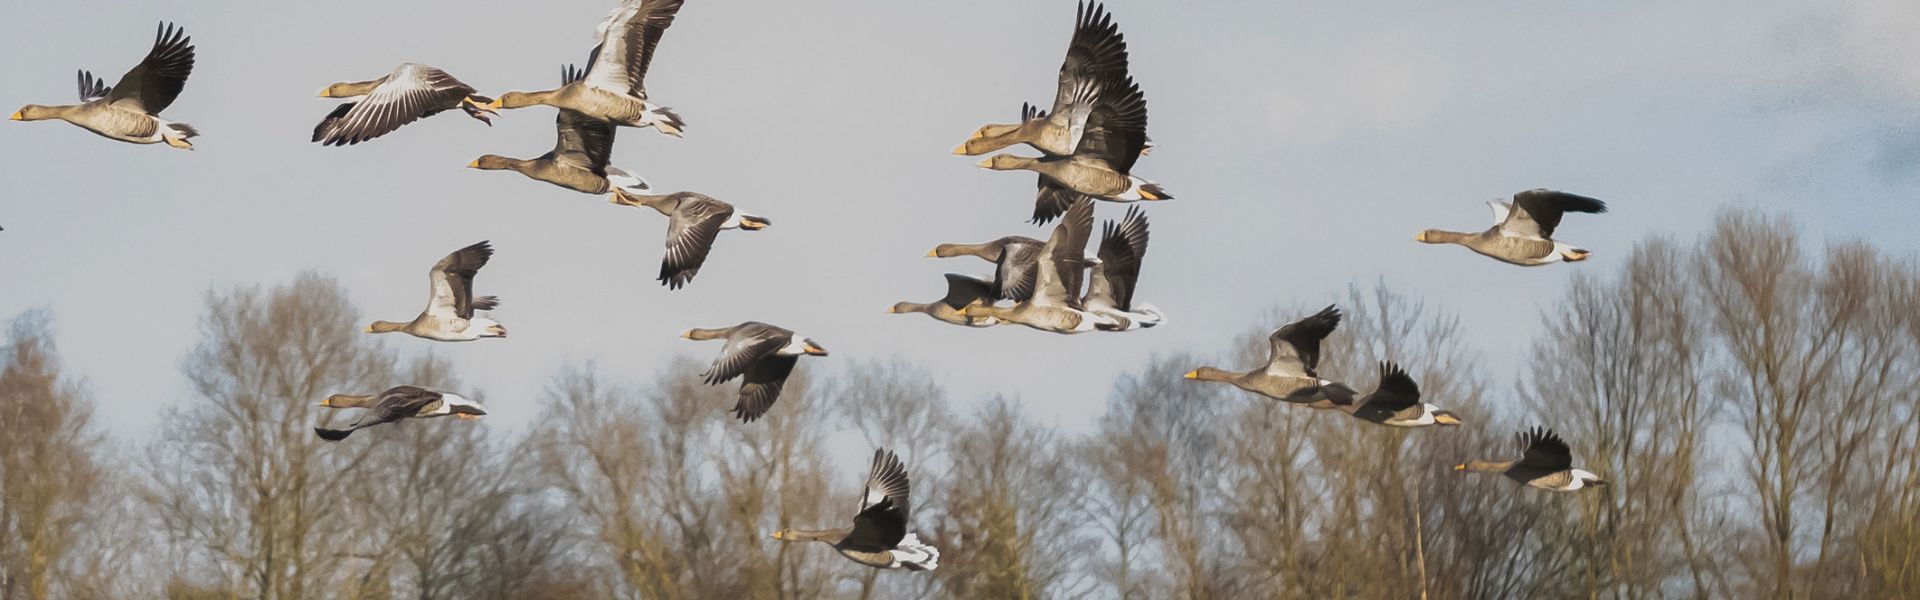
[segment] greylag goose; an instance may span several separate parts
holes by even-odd
[[[1143,211],[1137,206],[1130,208],[1121,223],[1107,221],[1103,227],[1103,238],[1097,254],[1099,262],[1092,266],[1085,302],[1086,311],[1110,318],[1114,323],[1101,325],[1102,330],[1123,331],[1153,327],[1164,322],[1164,315],[1156,306],[1143,303],[1136,305],[1133,300],[1139,272],[1149,238],[1148,223]]]
[[[1059,72],[1056,96],[1051,112],[1025,106],[1020,124],[992,124],[981,127],[964,143],[953,150],[957,155],[979,155],[1022,143],[1050,156],[1071,155],[1078,146],[1088,115],[1092,110],[1105,81],[1125,76],[1128,68],[1127,46],[1115,23],[1099,3],[1087,4],[1082,2],[1077,9],[1074,32],[1064,61]]]
[[[1009,236],[981,244],[940,244],[928,253],[927,257],[948,258],[958,256],[974,256],[996,264],[996,271],[992,291],[994,299],[1024,301],[1030,298],[1037,280],[1039,259],[1045,246],[1045,242],[1024,236]]]
[[[1354,402],[1343,404],[1339,408],[1362,420],[1378,424],[1397,427],[1456,426],[1462,424],[1455,414],[1430,403],[1421,403],[1417,382],[1399,366],[1391,362],[1381,362],[1380,366],[1382,374],[1380,382],[1375,391]]]
[[[666,250],[657,280],[671,289],[680,289],[697,274],[710,252],[719,231],[733,229],[756,231],[772,225],[768,219],[737,210],[730,204],[695,192],[680,192],[663,195],[651,195],[620,190],[610,196],[614,204],[653,209],[669,218],[665,244]]]
[[[1570,492],[1591,487],[1606,486],[1607,482],[1591,472],[1573,468],[1570,448],[1556,433],[1541,427],[1536,427],[1519,435],[1519,446],[1524,453],[1520,459],[1500,461],[1473,460],[1454,466],[1455,471],[1486,473],[1501,473],[1523,485],[1555,492]]]
[[[841,555],[858,564],[885,569],[905,568],[912,571],[931,571],[938,567],[939,552],[935,547],[922,543],[915,534],[908,532],[910,483],[903,464],[893,452],[880,448],[876,453],[851,527],[825,530],[804,530],[784,529],[770,534],[774,539],[786,542],[819,542],[829,544]]]
[[[1037,180],[1037,189],[1034,212],[1028,222],[1037,225],[1043,225],[1060,216],[1077,200],[1086,196],[1070,189],[1044,175],[1038,175]],[[1045,112],[1029,105],[1023,105],[1023,121],[1046,116]],[[1149,155],[1155,145],[1149,136],[1140,151],[1141,156]]]
[[[998,324],[992,317],[974,317],[964,314],[967,307],[991,305],[995,299],[993,283],[959,274],[947,273],[945,277],[948,285],[946,296],[940,300],[929,303],[899,302],[889,308],[889,313],[900,314],[921,313],[943,322],[973,327],[984,327]]]
[[[575,111],[619,126],[652,127],[664,134],[679,137],[684,129],[684,122],[670,108],[649,103],[644,80],[663,33],[672,23],[683,0],[625,0],[601,22],[596,31],[599,43],[591,53],[585,78],[567,81],[557,89],[534,92],[506,92],[489,105],[495,109],[511,109],[537,105],[547,105]]]
[[[982,161],[980,167],[995,170],[1025,170],[1037,172],[1071,192],[1117,202],[1168,200],[1174,198],[1157,184],[1131,174],[1131,170],[1145,146],[1147,115],[1146,103],[1138,85],[1129,80],[1108,82],[1086,121],[1085,130],[1073,155],[1036,158],[999,154]],[[1043,202],[1048,191],[1042,183]]]
[[[1119,325],[1109,317],[1089,312],[1083,307],[1082,284],[1088,262],[1084,254],[1091,232],[1093,210],[1091,200],[1082,200],[1072,208],[1055,228],[1041,253],[1033,296],[1008,307],[988,305],[972,305],[963,310],[964,315],[975,318],[992,317],[1002,324],[1014,323],[1053,333],[1074,334]]]
[[[1266,366],[1243,373],[1236,373],[1203,366],[1185,374],[1187,379],[1231,384],[1243,390],[1290,403],[1305,404],[1318,408],[1328,408],[1352,402],[1351,391],[1344,386],[1319,377],[1316,370],[1322,341],[1338,326],[1342,314],[1333,306],[1329,306],[1315,314],[1282,326],[1269,336],[1270,360]]]
[[[723,339],[727,342],[708,370],[702,374],[707,385],[718,385],[739,377],[743,377],[737,404],[732,410],[744,422],[752,422],[763,416],[776,401],[800,356],[828,356],[827,351],[809,338],[797,335],[793,331],[759,322],[746,322],[735,326],[715,329],[694,328],[682,333],[683,338],[694,340]]]
[[[487,413],[482,406],[458,395],[424,389],[416,386],[404,385],[391,388],[377,395],[334,395],[321,402],[321,406],[333,408],[367,408],[354,422],[344,429],[314,427],[318,436],[327,441],[337,441],[347,438],[353,431],[408,418],[427,418],[454,415],[462,419],[476,419]]]
[[[531,178],[584,193],[599,194],[617,190],[643,194],[651,189],[645,181],[629,172],[609,165],[615,133],[614,127],[605,121],[563,108],[556,115],[557,140],[554,149],[536,159],[515,159],[489,154],[472,161],[468,167],[484,170],[512,170]],[[582,75],[573,65],[563,67],[563,81],[577,81]]]
[[[184,31],[169,23],[161,23],[153,47],[141,63],[130,70],[111,89],[85,69],[78,73],[80,104],[55,106],[28,104],[11,114],[10,119],[17,121],[62,120],[108,138],[136,144],[166,143],[171,147],[188,150],[193,148],[189,140],[199,134],[191,125],[163,120],[157,116],[172,104],[182,91],[195,63],[195,48]]]
[[[1593,198],[1545,189],[1534,189],[1515,194],[1511,204],[1496,200],[1488,203],[1493,212],[1495,224],[1489,229],[1476,233],[1455,232],[1428,228],[1416,235],[1415,240],[1430,244],[1458,244],[1480,254],[1508,263],[1523,266],[1538,266],[1558,262],[1575,262],[1587,259],[1591,252],[1551,239],[1565,212],[1605,213],[1607,208],[1604,202]]]
[[[334,83],[322,90],[318,97],[353,100],[339,105],[315,127],[312,140],[327,146],[352,145],[382,136],[416,120],[458,107],[472,118],[491,125],[490,114],[495,113],[488,105],[493,99],[476,95],[476,90],[440,69],[416,63],[404,63],[388,74],[370,81]]]
[[[440,341],[468,341],[491,337],[506,337],[506,330],[501,324],[485,317],[476,316],[476,311],[488,311],[499,307],[499,298],[492,296],[474,297],[472,287],[477,271],[488,263],[493,251],[486,240],[451,253],[436,263],[430,271],[430,298],[427,308],[409,323],[374,321],[366,329],[367,333],[403,332],[418,337]]]

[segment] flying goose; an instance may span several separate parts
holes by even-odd
[[[1014,125],[992,124],[981,127],[964,143],[954,149],[956,155],[979,155],[1023,143],[1049,156],[1062,156],[1074,153],[1084,132],[1088,115],[1092,110],[1107,79],[1125,76],[1128,68],[1127,48],[1122,35],[1103,6],[1096,2],[1090,6],[1083,2],[1077,8],[1074,32],[1064,61],[1059,72],[1056,96],[1051,112],[1024,106],[1021,122]]]
[[[1328,408],[1352,402],[1351,391],[1344,386],[1319,377],[1316,372],[1321,342],[1338,326],[1342,315],[1333,305],[1316,313],[1283,326],[1269,335],[1270,359],[1266,366],[1244,373],[1235,373],[1204,366],[1188,372],[1184,378],[1204,381],[1228,383],[1247,391],[1290,403],[1311,405],[1317,408]]]
[[[991,305],[995,298],[993,284],[980,279],[952,273],[946,273],[947,291],[945,298],[931,303],[898,302],[889,308],[890,313],[898,314],[923,313],[943,322],[973,327],[994,326],[997,322],[993,317],[974,317],[964,314],[967,307]]]
[[[1158,308],[1150,304],[1135,305],[1133,298],[1142,259],[1146,251],[1149,235],[1147,218],[1138,206],[1130,208],[1121,223],[1109,221],[1103,224],[1103,238],[1098,250],[1098,263],[1092,266],[1085,301],[1086,311],[1107,317],[1115,323],[1100,326],[1104,331],[1125,331],[1152,327],[1164,322],[1164,316]]]
[[[1589,487],[1606,486],[1607,482],[1591,472],[1573,468],[1570,448],[1559,436],[1550,430],[1537,426],[1519,436],[1519,446],[1524,453],[1520,459],[1501,461],[1471,460],[1455,466],[1453,470],[1484,473],[1501,473],[1523,485],[1556,492],[1570,492]]]
[[[138,144],[165,143],[175,148],[192,150],[189,140],[199,134],[191,125],[167,121],[158,117],[180,94],[194,66],[195,48],[184,31],[169,23],[161,23],[154,45],[141,63],[130,70],[111,89],[85,69],[78,72],[78,85],[81,104],[56,106],[27,104],[9,116],[14,121],[62,120],[108,138]]]
[[[1381,381],[1374,392],[1362,397],[1358,401],[1341,404],[1339,408],[1362,420],[1383,425],[1398,427],[1418,427],[1435,425],[1456,426],[1462,424],[1455,414],[1430,403],[1421,403],[1417,382],[1400,367],[1392,362],[1381,362]]]
[[[315,127],[312,140],[327,146],[352,145],[382,136],[416,120],[457,107],[473,118],[491,126],[490,116],[495,111],[487,105],[492,99],[476,95],[476,90],[440,69],[416,63],[404,63],[388,74],[370,81],[333,83],[319,93],[320,98],[339,98],[353,100],[339,105]]]
[[[609,197],[613,204],[651,208],[670,218],[665,242],[666,252],[662,260],[658,281],[672,289],[679,289],[688,283],[698,272],[709,254],[719,231],[733,229],[756,231],[771,226],[771,220],[737,210],[730,204],[702,194],[684,191],[663,195],[651,195],[618,190]]]
[[[571,110],[620,126],[653,127],[663,134],[680,137],[685,124],[671,109],[649,102],[644,79],[661,37],[682,5],[682,0],[624,0],[598,26],[596,34],[600,41],[590,55],[585,79],[568,80],[558,89],[534,92],[507,92],[490,103],[493,109],[512,109],[538,105],[547,105]]]
[[[995,170],[1025,170],[1037,172],[1049,181],[1042,181],[1041,202],[1046,202],[1050,183],[1056,184],[1071,192],[1117,202],[1165,200],[1174,198],[1156,183],[1131,175],[1131,170],[1145,146],[1147,117],[1146,103],[1137,83],[1127,80],[1109,82],[1086,120],[1085,131],[1072,155],[1035,158],[1000,154],[981,161],[980,167]]]
[[[559,109],[556,119],[557,140],[554,149],[535,159],[515,159],[489,154],[472,161],[468,167],[484,170],[513,170],[531,178],[584,193],[599,194],[615,190],[643,193],[651,190],[649,184],[631,173],[609,165],[615,130],[611,124],[569,109]],[[563,66],[563,81],[578,81],[582,74],[572,65]]]
[[[910,483],[903,464],[893,452],[880,448],[875,455],[852,527],[826,530],[804,530],[784,529],[771,534],[772,538],[785,542],[819,542],[828,544],[847,559],[866,566],[885,569],[904,568],[913,571],[931,571],[938,567],[939,552],[935,547],[922,543],[915,534],[908,532]]]
[[[342,441],[354,431],[407,418],[431,418],[452,414],[464,420],[476,419],[487,413],[481,405],[454,394],[433,391],[410,385],[404,385],[391,388],[377,395],[334,395],[320,402],[321,406],[333,408],[367,408],[354,422],[344,429],[314,427],[318,436],[327,441]]]
[[[927,257],[946,258],[961,256],[974,256],[996,264],[996,271],[992,289],[993,299],[1024,301],[1031,297],[1037,280],[1039,259],[1044,249],[1045,242],[1024,236],[1008,236],[981,244],[940,244],[928,253]]]
[[[1078,199],[1086,196],[1070,189],[1044,175],[1040,175],[1036,177],[1038,183],[1034,211],[1028,222],[1037,225],[1043,225],[1060,216]],[[1046,112],[1030,105],[1023,104],[1023,122],[1046,117]],[[1155,145],[1150,137],[1146,137],[1139,155],[1148,156]]]
[[[744,422],[753,422],[765,414],[777,399],[788,377],[802,355],[827,356],[827,351],[812,340],[786,329],[758,322],[745,322],[732,327],[712,329],[696,328],[687,330],[681,337],[693,340],[725,339],[726,343],[708,370],[702,374],[707,385],[716,385],[744,376],[737,403],[732,410]]]
[[[1496,199],[1488,203],[1493,212],[1495,224],[1484,232],[1472,233],[1427,229],[1416,235],[1415,240],[1430,244],[1457,244],[1494,259],[1521,266],[1537,266],[1558,262],[1575,262],[1588,259],[1590,252],[1551,239],[1565,212],[1605,213],[1607,208],[1604,202],[1593,198],[1545,189],[1534,189],[1515,194],[1511,205]]]
[[[1081,333],[1105,326],[1118,326],[1117,322],[1106,316],[1088,312],[1083,305],[1082,286],[1088,262],[1084,254],[1091,232],[1093,213],[1091,200],[1082,200],[1071,209],[1056,227],[1043,249],[1038,264],[1035,288],[1032,297],[1007,307],[988,305],[972,305],[963,310],[964,315],[977,318],[992,317],[1002,324],[1015,323],[1039,330],[1064,334]]]
[[[507,331],[502,325],[488,318],[476,316],[475,311],[489,311],[499,306],[499,298],[492,296],[474,297],[472,290],[473,280],[479,269],[486,265],[493,251],[488,241],[483,241],[451,253],[436,263],[430,271],[430,297],[428,307],[418,316],[408,323],[374,321],[366,329],[367,333],[403,332],[418,337],[440,341],[469,341],[490,337],[506,337]]]

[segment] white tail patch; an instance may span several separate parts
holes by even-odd
[[[938,565],[939,552],[935,547],[921,543],[916,534],[908,533],[891,552],[895,560],[902,566],[911,570],[922,571],[929,571],[937,569]]]
[[[630,193],[643,194],[649,192],[653,189],[649,182],[639,176],[620,168],[609,166],[605,168],[607,181],[615,187]]]

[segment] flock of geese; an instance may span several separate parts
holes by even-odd
[[[1058,221],[1045,241],[1014,234],[978,244],[939,244],[928,257],[972,256],[995,265],[990,278],[947,273],[945,296],[928,303],[895,303],[889,312],[924,314],[942,322],[969,327],[1015,324],[1057,334],[1133,331],[1166,323],[1163,311],[1134,297],[1150,235],[1148,217],[1140,205],[1130,206],[1120,220],[1106,222],[1094,256],[1085,254],[1092,237],[1095,202],[1131,203],[1171,200],[1166,188],[1132,173],[1139,158],[1151,153],[1145,96],[1129,73],[1127,45],[1111,15],[1097,2],[1081,3],[1051,109],[1023,105],[1019,123],[984,125],[952,152],[973,157],[1024,144],[1041,157],[995,154],[979,163],[985,169],[1037,173],[1033,225]],[[507,170],[575,192],[608,195],[614,204],[657,211],[669,221],[658,281],[673,290],[692,283],[721,230],[764,230],[772,221],[694,191],[657,194],[643,178],[608,163],[619,127],[651,128],[663,135],[681,137],[687,124],[675,111],[651,101],[643,82],[650,63],[684,0],[624,0],[598,25],[585,69],[565,65],[558,88],[488,97],[437,67],[408,63],[377,79],[330,84],[318,95],[343,100],[314,127],[312,142],[345,147],[380,138],[416,120],[455,109],[488,125],[501,111],[543,105],[557,109],[555,147],[531,160],[484,154],[468,165],[481,170]],[[1341,313],[1331,306],[1272,332],[1268,364],[1241,373],[1203,366],[1185,374],[1188,379],[1223,383],[1289,404],[1341,411],[1361,420],[1393,427],[1459,426],[1460,417],[1422,399],[1415,378],[1397,364],[1383,361],[1375,390],[1367,395],[1317,374],[1321,342],[1339,325]],[[114,140],[192,150],[196,128],[159,117],[179,97],[194,66],[195,48],[182,29],[163,23],[146,58],[110,87],[84,69],[78,73],[79,105],[26,105],[9,117],[16,121],[61,120]],[[909,533],[909,484],[905,466],[893,452],[879,449],[850,528],[780,531],[771,535],[780,541],[828,543],[849,560],[877,568],[935,569],[940,551]],[[1491,204],[1496,223],[1480,233],[1425,230],[1415,240],[1431,244],[1457,244],[1502,262],[1526,266],[1586,260],[1590,252],[1552,239],[1565,212],[1605,213],[1600,200],[1549,190],[1530,190]],[[728,327],[688,329],[683,338],[726,341],[702,379],[711,386],[742,379],[733,413],[748,424],[767,414],[802,356],[828,356],[822,344],[788,329],[752,321]],[[430,296],[425,310],[408,322],[373,321],[366,333],[400,333],[445,343],[507,337],[507,328],[482,314],[501,305],[497,296],[474,296],[474,280],[494,251],[484,240],[448,254],[429,269]],[[346,428],[315,427],[318,437],[336,442],[361,429],[411,418],[480,418],[485,407],[458,395],[403,384],[373,395],[332,395],[320,406],[364,409]],[[1569,446],[1550,430],[1537,428],[1521,433],[1518,460],[1462,462],[1455,470],[1500,473],[1534,488],[1568,492],[1606,484],[1592,472],[1573,468]]]

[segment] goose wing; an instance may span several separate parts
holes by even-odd
[[[615,133],[613,124],[569,109],[560,109],[556,117],[557,139],[555,149],[548,154],[555,162],[605,177]],[[563,85],[581,79],[582,73],[572,65],[566,65],[563,69]]]
[[[1044,243],[1030,239],[1022,242],[1005,245],[1002,250],[1000,259],[996,264],[994,287],[994,293],[997,298],[1020,302],[1031,299],[1038,284],[1039,267],[1044,251]]]
[[[1052,110],[1052,118],[1067,126],[1072,133],[1070,140],[1076,147],[1084,135],[1087,119],[1098,100],[1100,91],[1105,81],[1116,76],[1124,76],[1128,66],[1127,48],[1119,29],[1100,3],[1081,3],[1077,9],[1075,30],[1058,76],[1058,86]],[[1039,117],[1046,117],[1047,113],[1039,113]]]
[[[1543,427],[1537,426],[1521,435],[1520,441],[1524,449],[1522,457],[1519,462],[1509,469],[1508,474],[1518,479],[1528,480],[1572,469],[1572,462],[1570,448],[1556,433]]]
[[[707,196],[687,193],[687,198],[679,202],[669,219],[665,254],[662,259],[659,280],[673,290],[682,287],[693,278],[704,263],[721,228],[734,212],[734,206]]]
[[[1380,420],[1391,418],[1415,418],[1418,413],[1402,415],[1402,411],[1419,408],[1420,393],[1416,381],[1397,364],[1390,362],[1380,362],[1381,379],[1375,391],[1367,397],[1367,401],[1356,411],[1356,415],[1363,418],[1376,417]]]
[[[714,385],[729,381],[744,374],[757,362],[762,360],[790,342],[793,332],[760,322],[746,322],[731,329],[726,342],[720,353],[707,371],[702,374],[707,384]]]
[[[1036,305],[1079,308],[1081,304],[1081,289],[1086,267],[1085,248],[1090,238],[1093,215],[1092,200],[1081,200],[1070,209],[1047,241],[1037,262],[1037,288],[1030,302]]]
[[[987,281],[963,275],[948,272],[945,276],[948,285],[946,294],[941,301],[955,311],[976,303],[991,303],[995,297],[993,284]]]
[[[482,241],[451,253],[436,263],[430,271],[431,294],[427,314],[441,318],[471,319],[476,307],[472,291],[473,280],[478,270],[487,264],[493,252],[489,242]],[[481,309],[491,309],[492,301],[479,302]]]
[[[1288,324],[1278,329],[1269,336],[1270,358],[1268,371],[1276,374],[1306,377],[1317,377],[1316,369],[1320,353],[1320,342],[1338,326],[1342,316],[1336,307],[1330,305],[1317,313]]]
[[[119,107],[143,112],[150,115],[157,115],[173,103],[182,90],[194,66],[195,49],[184,30],[164,22],[159,27],[155,42],[148,55],[137,65],[127,72],[105,96],[108,101]]]
[[[1102,92],[1098,102],[1087,118],[1085,131],[1075,151],[1075,155],[1103,161],[1116,173],[1128,174],[1140,156],[1146,142],[1147,106],[1139,86],[1129,78],[1109,80]]]
[[[350,429],[358,429],[396,421],[411,417],[432,405],[442,400],[442,394],[414,386],[397,386],[381,393],[372,406],[364,412],[350,425]]]
[[[1038,186],[1033,214],[1029,222],[1038,225],[1043,225],[1065,213],[1076,202],[1089,196],[1074,191],[1049,177],[1042,175],[1037,177]]]
[[[1103,227],[1103,237],[1097,255],[1101,262],[1093,270],[1087,293],[1087,305],[1100,305],[1123,311],[1130,311],[1132,298],[1149,237],[1148,223],[1144,213],[1138,206],[1130,207],[1123,220],[1118,223],[1107,221]]]
[[[590,55],[587,77],[588,85],[645,99],[644,79],[660,39],[683,4],[682,0],[627,0],[607,16],[598,27],[600,42]]]
[[[474,93],[474,89],[441,70],[430,66],[407,63],[380,79],[378,84],[363,100],[344,104],[315,128],[313,141],[329,145],[351,145],[379,137],[430,114],[456,105]]]
[[[1512,209],[1500,225],[1501,230],[1509,235],[1549,240],[1566,212],[1603,213],[1607,210],[1605,203],[1593,198],[1545,189],[1534,189],[1515,194]]]
[[[860,498],[859,512],[855,516],[853,529],[839,545],[844,550],[860,552],[881,552],[894,549],[905,536],[909,512],[910,483],[903,464],[891,450],[879,449],[875,454],[873,464]]]
[[[104,80],[96,77],[88,70],[79,70],[77,79],[80,102],[84,103],[107,97],[112,89],[107,86]]]
[[[732,411],[744,422],[753,422],[765,414],[775,402],[798,361],[798,357],[774,355],[770,352],[746,369],[736,405]]]

